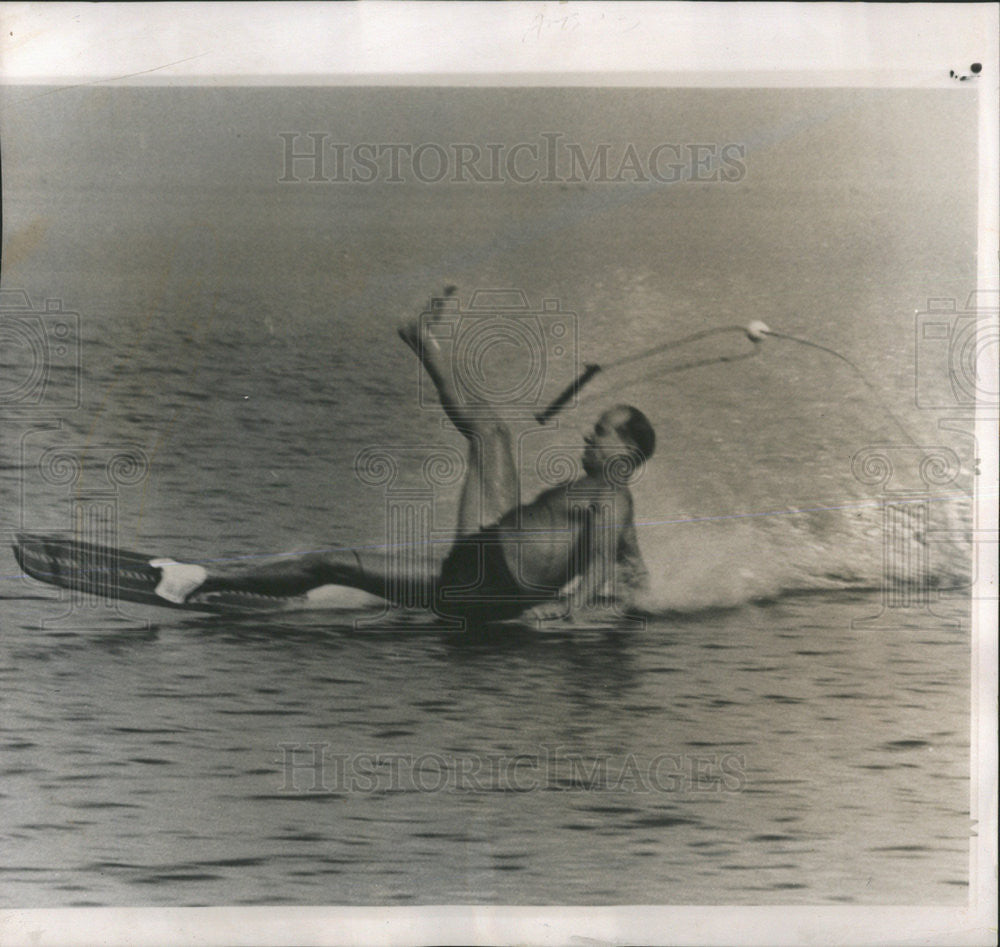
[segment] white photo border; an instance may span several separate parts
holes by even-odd
[[[0,3],[0,81],[7,85],[470,85],[483,86],[818,87],[940,88],[962,84],[979,102],[979,269],[977,290],[998,290],[998,7],[986,4],[515,2],[500,4],[464,2],[395,3],[363,0],[354,4],[290,3]],[[863,943],[982,944],[995,942],[997,798],[997,684],[996,547],[980,543],[979,581],[992,587],[974,597],[972,730],[974,835],[969,902],[964,907],[750,907],[638,906],[556,908],[475,906],[348,908],[344,907],[0,910],[0,939],[5,944],[514,944],[616,943],[741,944]],[[995,530],[997,466],[996,418],[980,413],[976,435],[990,453],[982,458],[976,527]],[[971,79],[971,63],[981,63],[981,72]]]

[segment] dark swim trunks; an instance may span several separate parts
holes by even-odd
[[[475,622],[495,621],[513,618],[533,605],[553,597],[557,590],[528,589],[521,586],[512,574],[504,552],[504,541],[498,526],[489,526],[472,535],[456,540],[442,566],[435,592],[435,611],[448,617],[465,618]]]

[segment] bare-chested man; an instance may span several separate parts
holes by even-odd
[[[619,599],[645,589],[649,578],[638,547],[631,494],[622,471],[634,471],[654,453],[655,435],[647,418],[636,408],[620,404],[605,411],[585,438],[579,477],[545,491],[529,503],[522,503],[510,427],[482,402],[471,406],[460,396],[434,337],[419,318],[400,327],[399,334],[420,359],[437,390],[444,412],[467,441],[468,465],[460,499],[455,543],[433,578],[407,577],[408,582],[430,582],[429,597],[437,614],[480,622],[518,617],[542,619],[568,615],[574,607],[591,605],[610,592]],[[273,595],[299,595],[324,585],[350,586],[390,600],[402,584],[386,551],[336,549],[241,563],[202,566],[157,559],[163,577],[156,592],[174,603],[215,590],[240,590]]]

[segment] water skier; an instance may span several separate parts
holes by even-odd
[[[401,326],[398,334],[417,355],[434,384],[446,415],[467,441],[468,465],[460,497],[455,542],[440,568],[400,577],[386,550],[338,549],[207,566],[156,559],[151,564],[162,569],[157,595],[178,604],[213,591],[241,591],[278,596],[298,596],[325,584],[352,587],[392,601],[402,587],[425,595],[437,614],[480,622],[518,617],[540,619],[568,616],[573,607],[593,605],[608,594],[631,596],[648,588],[648,573],[638,547],[629,477],[654,454],[655,434],[647,418],[637,408],[619,404],[603,412],[584,439],[580,477],[545,491],[529,503],[521,503],[519,475],[514,458],[512,433],[506,422],[486,403],[467,404],[459,392],[427,323],[417,318]]]

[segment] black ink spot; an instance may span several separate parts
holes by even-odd
[[[960,75],[953,70],[949,70],[949,76],[961,82],[977,77],[982,70],[982,66],[979,62],[971,64],[970,69],[971,74]]]

